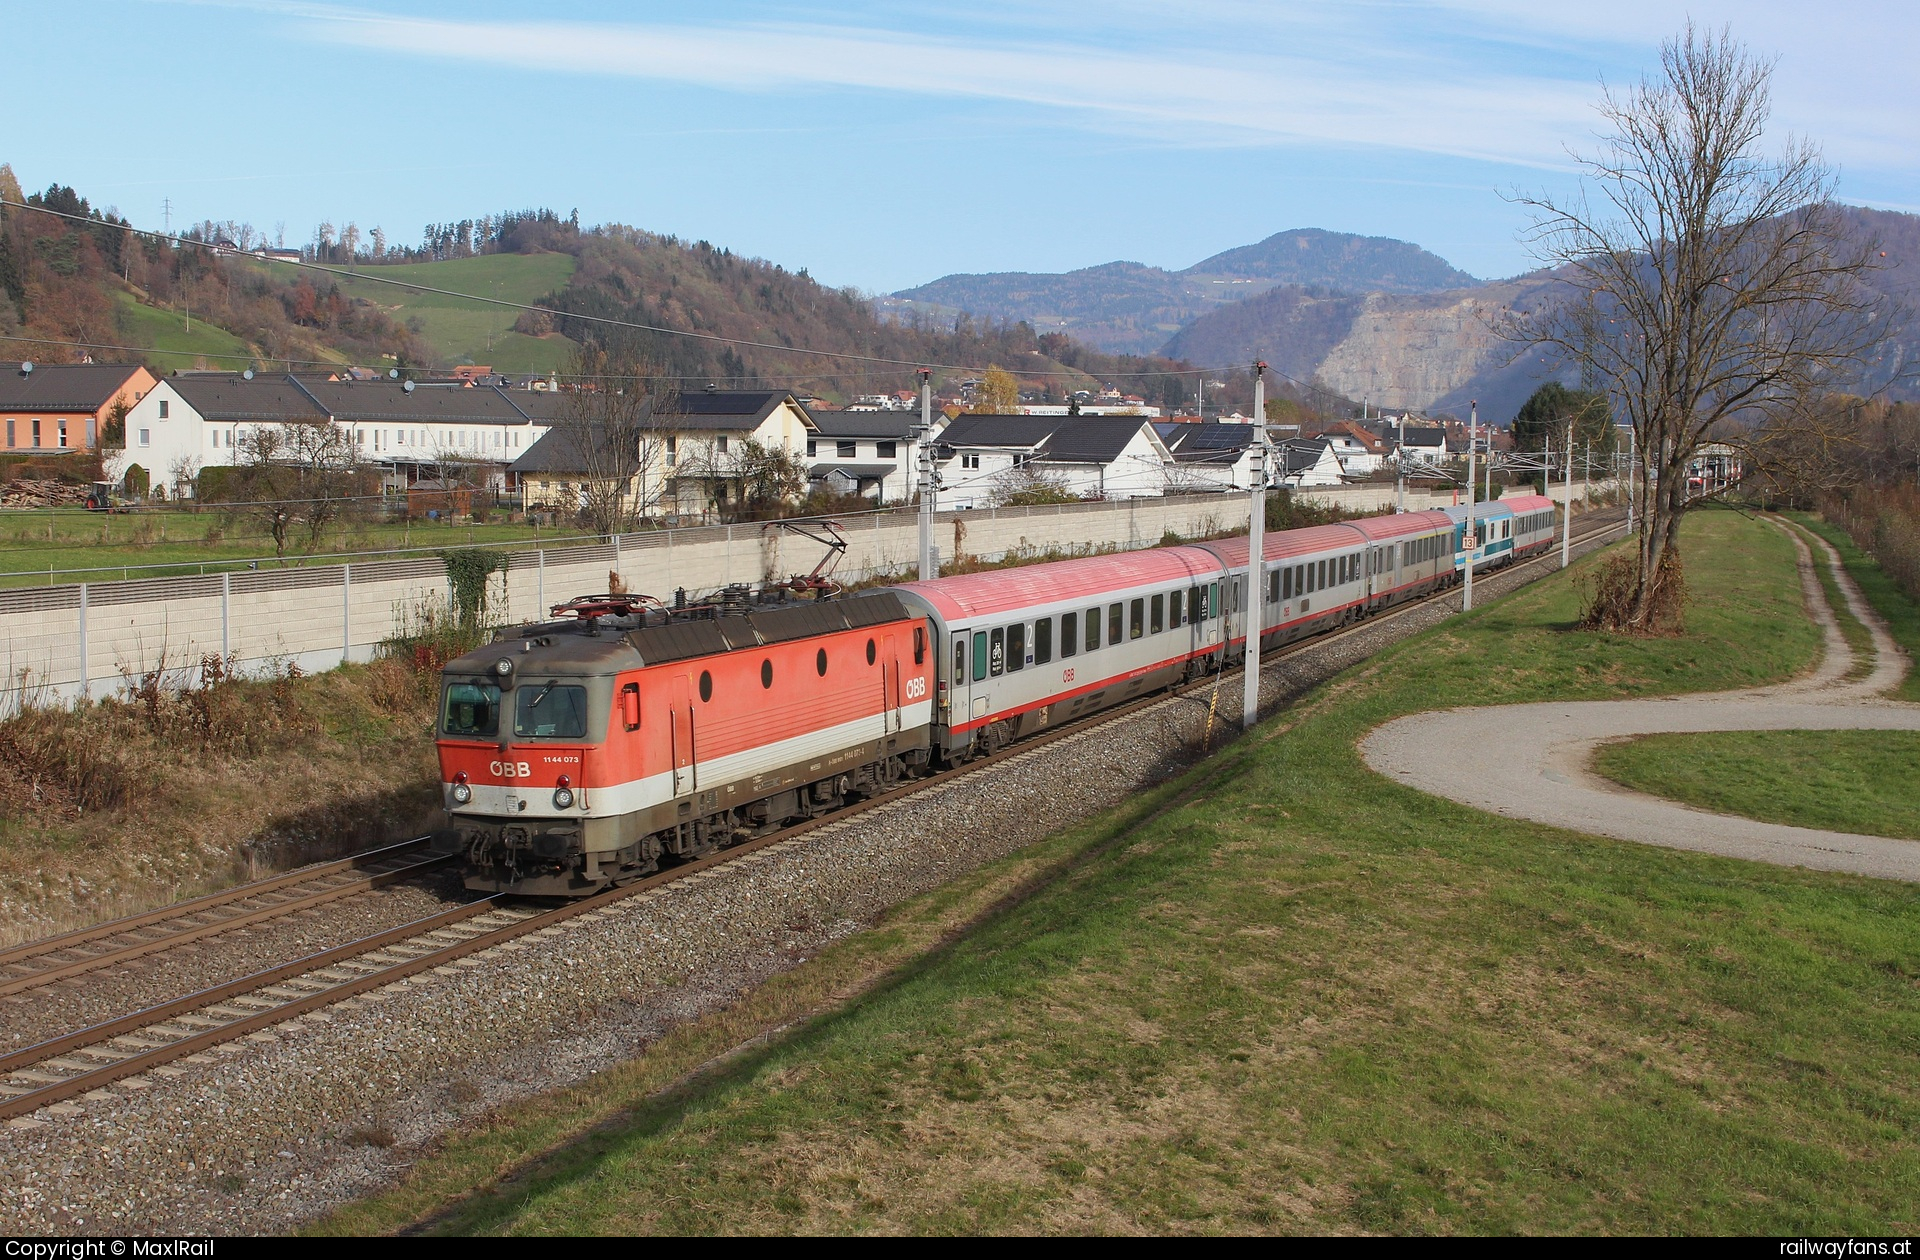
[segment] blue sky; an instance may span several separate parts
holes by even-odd
[[[1566,147],[1590,145],[1599,82],[1626,83],[1657,63],[1658,44],[1686,21],[1726,22],[1758,52],[1776,57],[1776,129],[1817,139],[1840,172],[1843,200],[1920,211],[1919,7],[1909,4],[1501,0],[1140,3],[1136,0],[979,0],[965,5],[617,4],[176,2],[172,0],[30,0],[13,6],[0,153],[30,190],[57,180],[154,228],[168,199],[175,221],[241,219],[299,242],[324,218],[417,242],[423,223],[536,204],[718,243],[845,285],[886,292],[957,271],[1064,270],[1122,258],[1175,268],[1290,227],[1316,227],[1411,239],[1479,276],[1510,275],[1528,266],[1503,190],[1568,187]]]

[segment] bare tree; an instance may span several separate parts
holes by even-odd
[[[576,350],[568,371],[575,381],[564,397],[559,424],[566,432],[583,481],[583,510],[594,533],[617,534],[655,512],[675,473],[667,457],[675,449],[682,422],[677,381],[637,354],[588,342]]]
[[[1863,362],[1886,322],[1862,280],[1874,265],[1874,245],[1847,239],[1844,220],[1831,202],[1833,178],[1814,144],[1791,138],[1777,158],[1759,151],[1770,112],[1771,63],[1758,59],[1727,32],[1703,33],[1690,26],[1662,49],[1661,72],[1622,92],[1606,89],[1598,108],[1608,127],[1596,156],[1576,156],[1584,175],[1582,192],[1565,200],[1545,194],[1515,198],[1535,213],[1528,239],[1537,258],[1567,280],[1563,295],[1505,318],[1501,331],[1520,342],[1553,347],[1603,386],[1636,431],[1645,512],[1634,572],[1612,585],[1618,603],[1594,611],[1597,624],[1645,632],[1676,619],[1682,585],[1677,542],[1681,517],[1689,505],[1687,468],[1703,444],[1786,414]]]
[[[294,466],[299,502],[298,511],[306,526],[310,546],[317,546],[325,530],[371,488],[359,444],[351,427],[329,423],[291,423],[284,425],[283,456]]]

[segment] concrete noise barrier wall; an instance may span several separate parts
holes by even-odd
[[[7,644],[0,715],[24,705],[112,696],[152,671],[173,687],[192,680],[203,656],[231,657],[240,673],[262,674],[295,664],[308,673],[374,657],[384,643],[416,624],[421,609],[447,610],[452,599],[444,563],[436,557],[0,590],[0,632]],[[491,579],[486,616],[497,625],[535,620],[571,596],[606,592],[610,573],[620,573],[627,589],[669,599],[677,588],[693,593],[807,573],[822,557],[818,544],[774,526],[756,523],[631,533],[600,544],[510,552],[506,569]],[[939,514],[933,540],[943,560],[966,556],[988,561],[1049,550],[1132,549],[1157,545],[1170,533],[1189,539],[1245,528],[1245,493],[989,509]],[[844,581],[917,575],[918,515],[908,509],[841,518],[849,548],[834,575]],[[1363,512],[1391,509],[1394,486],[1363,485],[1301,491],[1299,497]],[[1409,510],[1451,503],[1451,495],[1407,492]]]

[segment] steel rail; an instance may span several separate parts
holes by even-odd
[[[250,882],[224,890],[50,937],[41,938],[0,950],[0,965],[45,951],[81,944],[96,938],[142,927],[148,924],[213,907],[244,896],[265,892],[363,865],[426,844],[431,837],[416,838],[330,861],[304,866],[280,875]]]
[[[1211,679],[1185,684],[1032,736],[1000,750],[754,840],[735,845],[589,897],[450,942],[432,942],[412,956],[367,965],[370,956],[415,945],[472,919],[515,912],[490,897],[158,1006],[0,1056],[0,1074],[23,1077],[29,1085],[0,1081],[0,1120],[21,1116],[197,1053],[532,934],[556,930],[566,922],[675,883],[703,876],[722,866],[978,772],[1212,684]],[[1317,648],[1405,615],[1451,593],[1448,587],[1412,601],[1398,609],[1262,655],[1277,658]],[[1547,552],[1500,569],[1506,575],[1554,558]],[[344,967],[360,972],[352,976],[327,976],[317,988],[308,977]],[[1580,535],[1583,543],[1623,525],[1611,521]],[[43,1070],[49,1066],[78,1074],[54,1079]],[[70,1055],[109,1059],[105,1064],[78,1063]],[[309,992],[289,989],[288,982],[304,982]]]
[[[85,943],[52,944],[0,964],[15,973],[0,972],[0,997],[36,988],[168,950],[212,936],[281,917],[408,879],[451,861],[454,855],[436,854],[396,866],[361,866],[357,872],[334,871],[272,882],[272,888],[249,887],[185,913],[159,914],[140,926],[90,932]],[[322,886],[250,909],[243,908],[246,901],[309,882]],[[239,912],[195,923],[196,917],[240,905]],[[108,947],[96,953],[88,947],[102,941]]]

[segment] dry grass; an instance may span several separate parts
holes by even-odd
[[[437,804],[427,683],[401,662],[385,661],[306,678],[286,668],[265,679],[239,679],[228,662],[211,656],[199,663],[191,686],[170,690],[158,672],[126,679],[121,697],[72,708],[37,706],[0,723],[0,942],[13,943],[142,910],[290,866],[344,853],[421,829]]]

